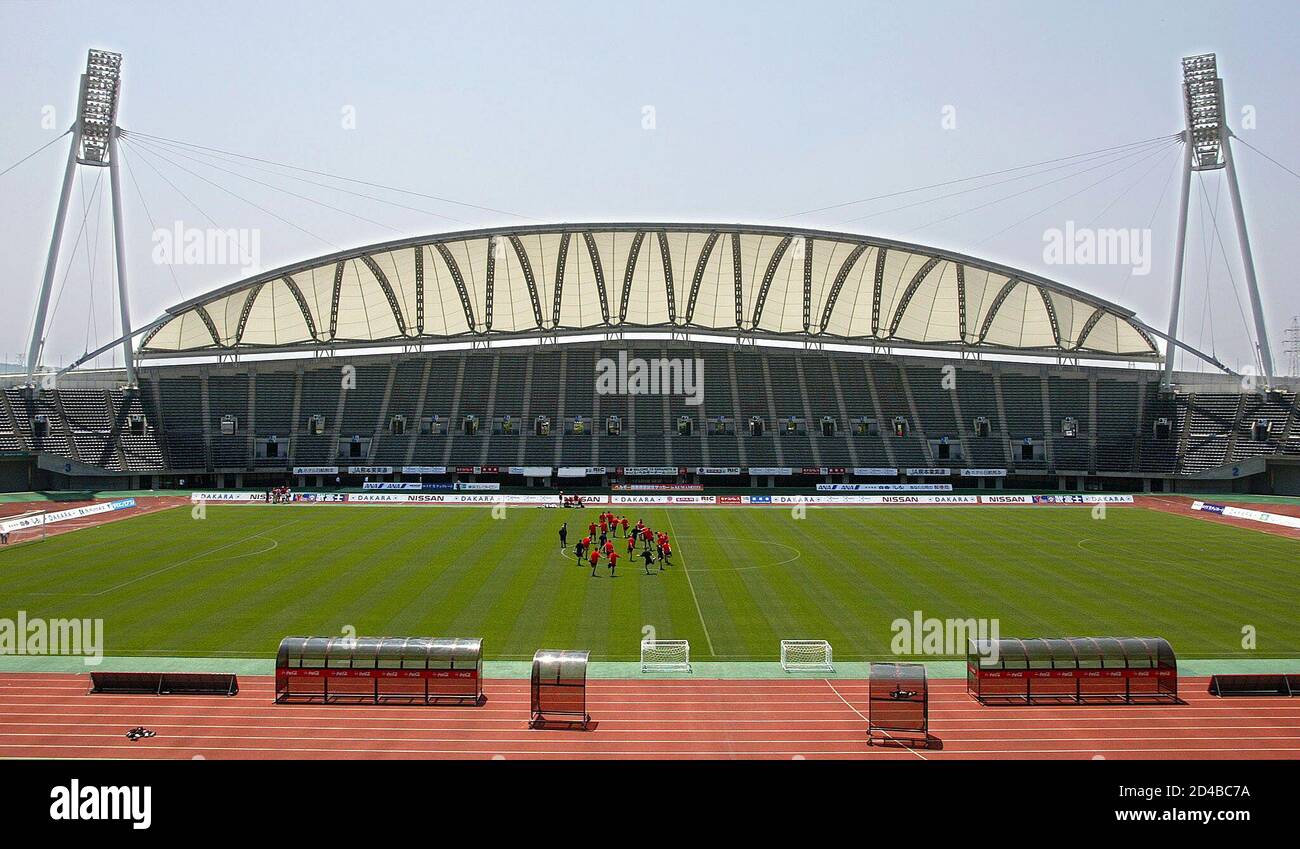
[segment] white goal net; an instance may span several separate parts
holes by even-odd
[[[780,658],[783,671],[834,671],[831,645],[825,640],[782,640],[780,646]]]
[[[47,510],[31,511],[0,519],[0,542],[11,544],[33,541],[44,541],[47,537],[46,528],[50,514]]]
[[[671,672],[676,671],[691,672],[689,643],[685,640],[647,640],[641,641],[641,672]]]

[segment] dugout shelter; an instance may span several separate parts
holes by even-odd
[[[1161,638],[1082,637],[1066,638],[971,640],[968,645],[967,693],[982,704],[1090,704],[1179,703],[1176,658],[1170,643]]]
[[[928,734],[928,684],[925,665],[917,663],[892,663],[874,662],[870,666],[868,696],[868,744],[931,748],[942,748],[941,740]]]
[[[286,637],[281,641],[276,660],[276,703],[303,701],[312,702],[365,701],[377,704],[394,701],[430,704],[450,702],[484,704],[481,638],[402,638]]]
[[[535,653],[531,674],[531,697],[530,728],[541,728],[552,722],[588,729],[591,718],[587,711],[586,689],[589,652],[570,650],[540,650]]]

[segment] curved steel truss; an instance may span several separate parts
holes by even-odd
[[[1129,310],[1050,279],[940,249],[853,234],[760,226],[698,224],[596,224],[516,227],[443,234],[357,248],[250,277],[168,309],[150,328],[140,344],[141,354],[158,356],[334,346],[428,343],[478,337],[667,329],[910,347],[981,349],[1054,355],[1158,359],[1155,334]]]

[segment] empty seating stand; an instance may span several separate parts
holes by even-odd
[[[216,673],[196,673],[104,672],[91,672],[91,693],[98,694],[206,695],[234,696],[239,692],[236,674]]]
[[[612,341],[537,348],[356,357],[345,361],[154,366],[141,371],[139,390],[62,380],[54,390],[8,387],[0,396],[0,453],[47,453],[112,473],[195,474],[229,472],[287,476],[290,466],[512,466],[817,467],[882,469],[939,466],[1002,468],[1030,476],[1096,474],[1153,479],[1192,475],[1257,456],[1300,454],[1300,414],[1295,391],[1238,393],[1230,381],[1162,392],[1158,374],[1139,370],[1032,367],[1025,364],[957,361],[676,341],[627,347]],[[622,354],[632,358],[703,364],[703,405],[682,386],[651,394],[596,394],[597,361]],[[495,423],[508,414],[516,421],[515,436],[493,432]],[[962,457],[940,458],[942,438],[965,449]],[[730,419],[735,433],[709,433],[710,419]],[[610,437],[604,429],[609,415],[622,418],[623,434]],[[550,418],[550,436],[538,437],[532,429],[538,416]],[[468,414],[479,419],[478,434],[465,436],[460,427]],[[564,432],[575,415],[589,426],[582,436]],[[764,419],[763,436],[750,436],[749,417]],[[220,433],[225,415],[239,420],[234,434]],[[323,416],[323,432],[309,433],[308,421]],[[820,431],[823,416],[835,421],[833,436]],[[694,423],[689,435],[677,432],[682,416]],[[894,435],[895,417],[907,423],[906,436]],[[273,457],[261,446],[273,436],[279,444]],[[1066,437],[1062,424],[1072,418],[1076,436]],[[394,416],[405,418],[404,432],[393,432]],[[781,419],[802,419],[793,430],[781,427]],[[956,387],[944,383],[951,367]]]

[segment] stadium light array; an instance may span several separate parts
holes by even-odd
[[[1222,135],[1225,124],[1222,81],[1217,72],[1217,62],[1215,54],[1203,54],[1183,58],[1184,93],[1189,141],[1192,146],[1194,170],[1211,170],[1221,168],[1225,165],[1222,147]]]
[[[121,54],[92,49],[88,53],[85,73],[82,78],[78,116],[79,126],[79,143],[78,160],[81,164],[100,166],[106,165],[110,146],[110,136],[115,128],[120,80]]]

